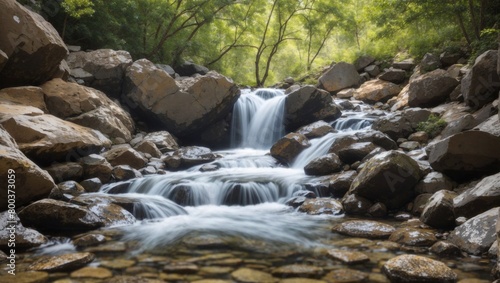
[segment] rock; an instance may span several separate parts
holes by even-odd
[[[91,279],[105,279],[113,277],[113,273],[109,270],[105,268],[97,267],[84,267],[82,268],[72,272],[70,275],[71,278],[75,278],[77,279],[81,278],[86,279],[84,278]]]
[[[347,147],[340,150],[339,150],[338,154],[343,163],[349,164],[353,164],[354,162],[363,160],[368,154],[377,148],[376,145],[371,142],[358,142],[360,143],[355,143]]]
[[[368,66],[363,70],[367,73],[372,77],[375,77],[379,75],[381,71],[380,72],[380,68],[376,65],[371,65],[369,66]]]
[[[354,61],[354,66],[358,72],[362,71],[363,70],[371,64],[375,62],[375,58],[374,58],[371,56],[367,55],[363,55],[356,59],[355,63]]]
[[[438,240],[432,232],[421,229],[407,228],[399,228],[390,235],[389,240],[403,245],[410,246],[420,246],[429,247],[434,244]]]
[[[297,133],[302,134],[309,139],[321,137],[325,136],[326,134],[335,132],[335,131],[330,124],[321,120],[305,126],[304,126],[300,128],[296,131]]]
[[[295,158],[299,155],[301,151],[310,146],[308,139],[304,135],[295,133],[290,133],[285,136],[276,142],[272,147],[270,151],[272,156],[282,162],[286,164],[291,164]]]
[[[210,71],[209,69],[203,66],[194,63],[189,61],[186,61],[177,67],[175,70],[180,76],[192,76],[196,74],[205,75]]]
[[[70,180],[81,180],[83,175],[83,167],[79,163],[73,162],[66,162],[64,163],[55,163],[49,166],[44,168],[51,176],[54,180],[58,183]]]
[[[413,132],[413,128],[407,119],[406,119],[400,114],[390,114],[385,117],[379,119],[372,124],[372,129],[379,131],[389,136],[391,139],[396,140],[400,138],[405,138]]]
[[[446,71],[439,69],[423,75],[410,82],[409,91],[408,95],[409,95],[408,105],[411,107],[426,107],[435,106],[446,100],[459,83],[456,79],[450,76]]]
[[[375,131],[371,130],[373,131],[362,131],[355,134],[356,137],[358,138],[359,142],[371,142],[376,145],[381,147],[386,150],[397,149],[398,147],[396,143],[387,135],[379,131]]]
[[[354,88],[349,88],[340,91],[336,93],[337,98],[345,99],[349,99],[354,96],[354,95],[356,91]]]
[[[5,211],[0,213],[0,249],[7,251],[9,251],[12,247],[21,250],[25,250],[33,248],[38,247],[48,242],[48,239],[37,231],[29,228],[24,227],[15,213],[14,214],[10,213],[13,211]],[[13,247],[11,241],[11,235],[15,235],[15,246]]]
[[[81,185],[74,181],[67,181],[58,184],[57,187],[52,190],[49,196],[49,198],[57,200],[68,201],[86,192],[84,188]]]
[[[449,242],[445,241],[438,241],[433,245],[431,246],[430,251],[435,254],[442,257],[447,256],[452,257],[461,255],[461,252],[459,248],[455,245]]]
[[[434,170],[441,172],[455,179],[461,179],[474,176],[478,176],[490,173],[496,173],[500,167],[500,138],[484,132],[478,131],[467,131],[452,136],[436,143],[432,148],[428,156],[430,164]]]
[[[453,283],[457,281],[457,274],[445,264],[439,261],[433,260],[425,257],[413,255],[401,255],[387,261],[384,265],[382,269],[391,282],[414,282]]]
[[[319,83],[325,90],[329,92],[333,92],[358,85],[361,79],[356,69],[353,65],[343,62],[341,62],[334,65],[325,73],[319,78]]]
[[[177,150],[170,155],[163,158],[167,169],[171,170],[175,170],[186,169],[198,165],[211,162],[215,160],[218,156],[212,152],[209,148],[197,146],[192,146],[188,147],[183,147]]]
[[[298,211],[313,215],[322,215],[320,214],[338,215],[343,214],[343,208],[341,203],[337,200],[330,198],[317,198],[313,199],[306,199],[303,204],[299,207]]]
[[[435,228],[446,229],[455,227],[455,216],[453,208],[453,199],[457,194],[448,190],[440,190],[433,195],[429,200],[424,209],[421,215],[420,220],[424,223]]]
[[[60,63],[66,56],[68,51],[63,41],[54,27],[39,15],[22,6],[20,3],[12,0],[1,0],[0,5],[3,7],[0,13],[0,18],[3,19],[0,29],[0,49],[7,59],[0,71],[0,88],[11,86],[34,85],[38,85],[50,79],[57,72]]]
[[[348,190],[349,190],[350,186],[356,177],[357,176],[357,172],[353,170],[349,170],[351,171],[347,171],[331,176],[328,180],[328,192],[335,198],[342,198]]]
[[[91,155],[81,158],[80,161],[84,170],[83,177],[87,179],[89,178],[93,178],[97,177],[102,183],[107,183],[111,179],[112,173],[112,167],[110,163],[103,157],[99,155],[95,154],[91,154]]]
[[[146,165],[147,161],[142,155],[128,145],[120,145],[114,147],[110,150],[104,153],[103,156],[112,166],[124,165],[128,165],[133,168],[138,170],[142,168]]]
[[[95,246],[106,242],[106,238],[104,235],[100,234],[86,234],[88,235],[78,236],[73,241],[73,243],[76,247],[83,248],[91,246]]]
[[[34,227],[41,230],[59,231],[90,230],[95,229],[103,226],[105,224],[95,214],[84,207],[56,200],[48,199],[43,199],[27,206],[18,213],[19,217],[25,225]]]
[[[137,170],[133,168],[128,165],[119,165],[114,167],[112,171],[113,175],[117,181],[124,181],[136,178],[141,178],[142,174]]]
[[[67,254],[56,256],[44,257],[36,261],[29,266],[30,270],[38,271],[55,272],[66,272],[75,270],[83,267],[94,260],[95,256],[91,253],[83,252],[85,253],[75,253]]]
[[[1,71],[7,62],[8,60],[8,58],[7,54],[0,49],[0,73]]]
[[[434,193],[441,190],[452,190],[454,185],[452,181],[447,177],[441,173],[437,172],[431,172],[424,177],[415,187],[415,190],[417,194],[429,193],[433,194]]]
[[[28,203],[48,196],[51,190],[56,186],[51,176],[45,171],[40,168],[23,154],[18,148],[17,145],[10,135],[0,125],[0,184],[4,189],[0,190],[0,212],[8,209],[8,188],[9,175],[16,174],[16,187],[20,190],[16,190],[15,199],[15,204],[17,208]]]
[[[352,269],[346,268],[340,268],[334,270],[330,272],[322,278],[327,282],[335,283],[340,282],[367,282],[367,281],[369,277],[367,273]]]
[[[387,207],[382,203],[376,203],[370,207],[368,211],[368,214],[373,217],[377,218],[381,218],[387,216]]]
[[[144,137],[144,141],[149,141],[154,143],[159,150],[163,153],[176,150],[180,148],[176,141],[174,137],[168,132],[164,131],[158,131],[160,132],[155,132],[149,133]]]
[[[424,193],[419,195],[418,195],[413,202],[412,213],[412,214],[417,216],[421,215],[428,201],[432,196],[434,194],[428,193]]]
[[[328,256],[336,260],[338,260],[344,263],[349,264],[356,264],[363,263],[369,261],[369,257],[365,254],[360,252],[353,251],[337,250],[331,249],[329,250],[328,251]]]
[[[494,50],[490,50],[477,57],[473,66],[467,73],[462,80],[461,89],[466,104],[477,109],[483,106],[497,98],[498,91],[500,90],[500,75],[496,72],[498,56],[498,51]]]
[[[92,178],[84,180],[79,184],[88,192],[98,192],[101,187],[102,187],[102,183],[100,179],[98,178]]]
[[[422,177],[422,173],[417,162],[411,158],[404,154],[396,151],[389,151],[377,155],[369,160],[353,182],[347,195],[355,195],[363,197],[374,202],[380,202],[385,204],[388,209],[396,209],[401,207],[408,203],[414,196],[414,187]]]
[[[415,66],[414,60],[412,59],[405,59],[405,60],[398,62],[394,62],[392,65],[393,68],[400,69],[407,71],[412,71]]]
[[[51,115],[28,116],[22,115],[17,115],[1,122],[4,127],[16,141],[21,151],[31,159],[42,164],[55,161],[68,161],[72,159],[98,152],[105,148],[110,146],[111,142],[100,133],[100,132],[65,121]]]
[[[16,105],[30,106],[35,107],[41,110],[45,113],[48,113],[48,110],[45,101],[44,95],[42,90],[40,87],[28,86],[21,87],[17,87],[5,88],[0,90],[0,99],[1,103]]]
[[[174,69],[169,65],[161,64],[155,64],[155,66],[165,71],[173,78],[177,77],[176,76],[176,73]]]
[[[136,223],[136,218],[128,211],[117,204],[111,203],[109,199],[93,199],[91,204],[88,205],[88,210],[95,214],[104,224],[107,227],[126,225],[130,225]]]
[[[405,81],[406,77],[406,73],[404,70],[400,69],[388,68],[390,69],[385,69],[383,73],[378,77],[381,80],[389,82],[396,84],[399,84]]]
[[[412,151],[421,148],[421,146],[419,142],[413,141],[407,141],[400,144],[399,147],[405,151]]]
[[[304,171],[306,175],[319,176],[327,175],[341,171],[342,167],[342,163],[337,155],[333,153],[329,153],[329,154],[316,158],[311,161],[304,167]]]
[[[457,216],[464,216],[468,218],[475,216],[497,206],[500,202],[500,173],[489,176],[483,179],[473,187],[466,190],[453,199],[454,210]]]
[[[441,63],[439,58],[437,55],[429,53],[426,53],[423,58],[420,64],[421,69],[425,72],[430,72],[435,70],[441,67]]]
[[[122,98],[132,110],[148,118],[149,121],[162,124],[169,131],[180,137],[199,134],[202,130],[227,116],[231,110],[240,93],[236,85],[229,79],[215,72],[209,72],[203,76],[176,81],[163,70],[158,68],[152,63],[144,58],[135,62],[127,69],[124,90]],[[182,109],[190,109],[190,111],[182,111]]]
[[[46,272],[38,272],[31,271],[27,272],[16,272],[14,277],[10,274],[4,275],[0,275],[0,282],[5,283],[41,283],[48,282],[49,280],[49,274]]]
[[[71,52],[66,60],[71,70],[81,70],[92,76],[91,78],[86,80],[87,81],[86,85],[92,87],[101,91],[112,97],[119,98],[121,94],[124,75],[126,68],[132,64],[132,58],[129,52],[121,50],[116,51],[109,49],[101,49],[89,52]],[[85,77],[76,76],[75,79],[85,79]],[[76,75],[73,71],[71,75]]]
[[[325,120],[332,121],[341,116],[341,112],[339,106],[334,103],[331,95],[327,92],[316,88],[316,87],[308,85],[309,86],[304,86],[297,90],[287,95],[285,102],[285,125],[287,129],[294,130],[302,126],[321,120]]]
[[[373,202],[365,198],[355,195],[347,194],[347,193],[343,196],[342,200],[342,204],[346,213],[346,214],[355,215],[365,215],[372,206]]]
[[[283,283],[326,283],[326,281],[312,279],[304,278],[298,277],[300,278],[294,278],[282,279],[278,282]],[[228,282],[219,282],[222,283],[230,283]],[[203,283],[205,282],[201,282],[199,283]],[[211,283],[209,282],[208,282],[206,283]],[[196,283],[198,283],[197,281]],[[215,283],[217,283],[216,281]]]
[[[160,158],[162,153],[161,152],[156,145],[152,141],[148,140],[143,140],[135,146],[134,145],[134,149],[140,152],[149,154],[153,157]]]
[[[495,228],[498,217],[499,208],[497,207],[491,209],[468,220],[463,224],[457,227],[448,237],[448,241],[458,246],[462,250],[474,255],[480,255],[488,251],[488,250],[496,239],[496,230]]]
[[[474,130],[477,130],[489,133],[495,136],[500,137],[500,120],[499,116],[495,115],[493,115],[485,121],[479,125],[474,128]]]
[[[323,273],[323,269],[315,266],[302,264],[294,264],[290,265],[287,265],[276,268],[272,270],[272,275],[282,278],[299,277],[313,277],[311,278],[317,277]]]
[[[135,128],[134,123],[130,115],[119,106],[108,98],[105,94],[97,90],[59,79],[54,79],[41,86],[43,91],[49,112],[58,117],[86,127],[98,130],[107,136],[111,139],[120,138],[129,141]]]
[[[238,282],[249,283],[272,283],[277,281],[278,280],[271,275],[271,274],[257,270],[248,268],[240,268],[235,271],[231,273],[231,277]]]
[[[456,64],[462,56],[461,54],[457,52],[452,52],[446,51],[440,54],[440,61],[443,66],[450,66]]]
[[[336,225],[332,227],[332,231],[341,234],[353,237],[357,237],[373,239],[388,239],[395,230],[395,228],[391,225],[375,221],[365,220],[349,220],[342,223]]]
[[[420,132],[416,132],[410,135],[408,138],[409,141],[413,141],[418,142],[422,144],[427,143],[429,139],[429,137],[427,133],[423,131],[418,131]]]
[[[394,96],[400,94],[401,88],[395,84],[385,81],[376,79],[366,82],[360,86],[354,94],[354,99],[361,100],[368,103],[385,102],[390,98]]]

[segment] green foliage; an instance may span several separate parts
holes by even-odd
[[[481,31],[481,36],[479,40],[473,42],[472,47],[472,54],[470,58],[469,63],[473,64],[473,63],[478,56],[489,50],[498,48],[498,37],[500,34],[500,29],[485,29]]]
[[[446,127],[447,123],[437,115],[431,114],[428,119],[427,121],[418,123],[417,128],[418,131],[423,131],[427,133],[431,138],[435,137]]]
[[[67,14],[71,17],[77,19],[81,18],[83,16],[89,16],[93,15],[95,11],[93,8],[94,4],[89,0],[64,0],[61,4],[62,7]]]

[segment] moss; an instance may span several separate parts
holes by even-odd
[[[427,121],[418,123],[417,128],[418,131],[422,131],[426,132],[429,136],[429,137],[433,138],[435,137],[446,127],[447,123],[442,119],[438,116],[434,114],[430,115]]]

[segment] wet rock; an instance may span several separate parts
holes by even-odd
[[[79,279],[104,279],[111,278],[113,275],[111,271],[105,268],[97,267],[85,267],[74,271],[70,274],[71,279],[72,278]]]
[[[413,255],[401,255],[387,261],[384,265],[382,269],[391,282],[424,282],[443,283],[448,282],[452,283],[457,281],[457,274],[454,272],[442,262],[430,259],[425,257]]]
[[[410,246],[422,246],[429,247],[434,244],[438,240],[432,232],[420,229],[408,228],[399,228],[390,235],[389,240],[403,245]]]
[[[306,175],[319,176],[327,175],[341,171],[342,167],[342,163],[337,155],[333,153],[329,153],[329,154],[316,158],[309,162],[304,168]]]
[[[371,64],[375,62],[375,58],[369,55],[363,55],[356,59],[354,63],[353,62],[355,69],[359,72],[363,70]]]
[[[462,250],[474,255],[480,255],[488,250],[496,239],[496,234],[495,227],[498,217],[499,207],[493,208],[468,220],[463,224],[457,227],[448,237],[448,241],[456,245]]]
[[[42,230],[58,231],[65,230],[89,230],[98,228],[103,226],[104,224],[101,219],[87,208],[72,204],[56,200],[47,199],[43,199],[28,206],[19,212],[19,217],[24,224]]]
[[[16,190],[16,206],[19,207],[28,203],[48,196],[51,190],[56,186],[51,176],[26,157],[18,148],[17,145],[10,135],[0,126],[0,184],[4,189],[0,190],[0,211],[8,209],[8,180],[9,170],[14,170],[16,174],[16,184],[20,190]]]
[[[340,107],[334,103],[331,96],[328,92],[316,88],[316,87],[308,85],[301,88],[291,93],[286,97],[285,104],[285,123],[286,128],[292,131],[300,127],[314,122],[320,120],[332,121],[341,116]]]
[[[315,266],[302,264],[293,264],[291,265],[287,265],[276,268],[272,271],[272,275],[278,277],[282,278],[299,277],[307,277],[311,278],[317,277],[323,273],[323,269]]]
[[[67,182],[60,183],[52,190],[49,196],[49,198],[57,200],[68,201],[86,192],[84,188],[81,185],[74,181],[65,181]]]
[[[102,91],[108,95],[117,98],[119,98],[122,91],[123,80],[126,68],[132,64],[132,58],[129,52],[121,50],[116,51],[109,49],[100,49],[88,52],[79,51],[70,53],[67,59],[67,62],[71,70],[70,73],[76,79],[82,79],[85,81],[86,85]]]
[[[372,207],[373,203],[365,198],[361,197],[357,195],[349,194],[346,193],[342,199],[342,204],[346,213],[352,215],[365,215],[371,207]]]
[[[37,231],[32,229],[26,228],[22,224],[16,214],[12,214],[7,211],[0,213],[0,249],[7,251],[11,249],[12,242],[9,242],[11,235],[15,234],[15,248],[22,250],[33,248],[45,244],[48,240],[45,236],[41,234]]]
[[[332,231],[341,234],[349,236],[373,239],[388,239],[395,230],[393,226],[379,222],[375,221],[363,220],[350,220],[336,225],[332,227]]]
[[[84,170],[83,178],[97,178],[103,183],[107,183],[110,181],[112,174],[112,167],[110,163],[103,157],[99,155],[95,154],[91,154],[91,155],[81,158],[80,161]]]
[[[350,189],[347,195],[355,195],[363,197],[371,201],[384,203],[388,209],[396,209],[401,207],[410,201],[414,195],[414,187],[423,175],[416,161],[406,155],[396,151],[388,151],[375,156],[367,162],[352,184]]]
[[[124,181],[136,178],[141,178],[142,174],[137,170],[133,168],[128,165],[119,165],[114,167],[112,171],[113,175],[117,181]]]
[[[428,201],[432,196],[434,194],[429,193],[425,193],[417,196],[413,202],[412,213],[414,215],[420,216],[423,211]]]
[[[189,168],[193,166],[214,161],[218,156],[212,152],[209,148],[197,146],[192,146],[188,147],[183,147],[168,155],[162,159],[165,163],[167,169],[174,170]]]
[[[394,149],[398,148],[396,143],[387,135],[379,131],[376,131],[371,130],[367,131],[364,131],[356,133],[355,136],[358,138],[359,142],[371,142],[376,145],[381,147],[386,150]]]
[[[453,205],[453,198],[456,197],[456,193],[446,190],[440,190],[433,195],[429,200],[424,209],[421,215],[420,220],[424,223],[435,228],[447,229],[455,227],[455,215]]]
[[[98,192],[101,187],[102,187],[102,183],[100,179],[98,178],[90,178],[92,179],[87,179],[79,183],[84,188],[86,192]]]
[[[435,254],[442,257],[445,256],[451,257],[454,256],[459,256],[461,253],[460,249],[455,245],[449,242],[445,241],[438,241],[433,245],[431,246],[430,251]]]
[[[104,235],[98,234],[87,234],[77,238],[73,240],[73,244],[77,247],[84,247],[95,246],[106,242],[106,238]]]
[[[429,160],[430,164],[434,170],[441,172],[455,179],[461,179],[486,174],[489,172],[496,173],[500,167],[500,147],[497,146],[500,144],[500,138],[484,132],[476,131],[469,131],[454,135],[448,138],[438,142],[433,146],[429,154]]]
[[[240,93],[236,85],[229,79],[213,71],[209,72],[205,75],[176,81],[165,72],[146,59],[140,59],[127,68],[122,98],[126,101],[127,105],[137,113],[147,117],[151,121],[164,125],[168,131],[178,136],[183,137],[191,135],[196,136],[208,126],[224,118],[231,110]],[[179,109],[190,109],[190,111],[179,111]]]
[[[406,77],[406,73],[405,71],[401,69],[389,68],[390,69],[385,69],[383,73],[378,77],[381,80],[387,81],[395,84],[399,84],[405,81]]]
[[[356,91],[354,95],[354,99],[361,100],[368,103],[385,102],[392,97],[398,94],[402,90],[399,86],[390,82],[385,81],[376,79],[377,80],[371,80],[361,85]]]
[[[282,162],[286,164],[291,164],[296,157],[306,148],[310,146],[308,139],[304,135],[296,133],[290,133],[285,136],[276,142],[272,147],[270,151],[272,156]]]
[[[54,79],[41,86],[44,94],[47,107],[50,113],[62,119],[65,119],[76,124],[98,130],[111,139],[121,138],[128,142],[131,138],[131,135],[135,128],[134,123],[130,115],[103,93],[97,90],[59,79]]]
[[[500,173],[494,174],[483,179],[473,187],[468,189],[460,194],[460,195],[454,198],[453,203],[454,209],[457,216],[472,217],[492,208],[497,206],[500,202]]]
[[[352,269],[344,268],[339,268],[341,269],[336,269],[330,272],[322,278],[324,280],[330,283],[347,282],[367,282],[368,277],[367,273]]]
[[[391,139],[396,140],[400,138],[405,138],[414,131],[410,123],[402,115],[398,114],[391,114],[386,117],[380,119],[374,122],[372,129],[380,131],[385,134],[389,136]]]
[[[497,67],[498,50],[489,50],[477,57],[473,66],[462,79],[461,87],[461,91],[464,97],[465,102],[470,106],[477,109],[492,101],[497,98],[499,89],[500,77],[496,71]]]
[[[372,217],[381,218],[386,216],[387,214],[387,207],[382,203],[376,203],[370,207],[368,211],[368,214],[372,216]]]
[[[10,274],[6,275],[0,275],[0,282],[5,283],[41,283],[48,282],[49,280],[49,274],[46,272],[29,271],[27,272],[16,272],[16,273],[15,277]]]
[[[107,268],[114,269],[125,269],[134,265],[135,265],[136,261],[135,260],[121,259],[114,259],[112,260],[106,261],[102,261],[100,264],[100,266]]]
[[[343,208],[341,203],[337,200],[329,198],[317,198],[315,199],[306,199],[302,205],[297,209],[301,212],[304,212],[311,215],[319,215],[324,214],[339,215],[343,213]]]
[[[349,164],[353,164],[354,162],[363,160],[369,153],[376,149],[376,145],[371,142],[358,142],[340,150],[339,150],[338,154],[340,158],[344,163]]]
[[[456,79],[452,77],[444,70],[439,69],[423,75],[410,82],[409,93],[409,98],[408,105],[411,107],[426,107],[435,106],[442,102],[444,102],[459,83]]]
[[[153,132],[148,134],[144,137],[144,141],[149,141],[153,142],[162,153],[173,151],[179,149],[179,147],[175,139],[169,132],[165,131],[161,131],[157,132]]]
[[[247,268],[239,268],[239,269],[231,273],[232,278],[237,281],[239,282],[248,283],[272,283],[278,281],[278,280],[268,273],[253,269]]]
[[[68,51],[63,41],[54,27],[38,14],[29,10],[16,1],[8,0],[1,0],[2,9],[0,16],[3,20],[0,29],[0,50],[2,50],[2,56],[4,61],[0,70],[0,88],[11,86],[32,85],[38,85],[48,80],[57,72],[60,63],[66,56]]]
[[[341,62],[334,65],[325,73],[319,78],[319,82],[322,87],[329,92],[333,92],[341,90],[350,87],[358,85],[361,79],[356,69],[353,65],[343,62]]]
[[[136,223],[136,219],[131,213],[120,206],[109,202],[105,200],[103,201],[96,201],[95,203],[88,206],[88,210],[95,214],[107,227],[111,226],[128,225]]]
[[[59,272],[66,272],[75,270],[83,267],[94,260],[95,258],[94,254],[90,253],[72,253],[58,256],[44,257],[36,261],[30,265],[29,269],[36,271]]]
[[[328,191],[332,196],[336,198],[340,198],[344,196],[347,191],[348,191],[350,186],[356,177],[357,176],[357,172],[353,170],[349,170],[351,171],[347,171],[331,176],[328,180]]]
[[[400,69],[407,71],[413,70],[413,69],[415,66],[414,60],[412,59],[406,59],[404,60],[399,62],[395,62],[391,65],[395,68]]]
[[[161,152],[153,142],[149,140],[146,140],[139,143],[135,146],[134,145],[134,149],[140,152],[149,154],[153,157],[160,158],[162,153]]]
[[[419,194],[430,193],[432,194],[438,191],[443,190],[452,190],[454,185],[452,181],[447,177],[441,173],[437,172],[431,172],[424,177],[415,187],[415,191]]]
[[[300,128],[296,131],[297,133],[302,134],[307,138],[309,139],[321,137],[326,135],[326,134],[335,132],[335,131],[330,124],[321,120],[305,126],[304,126]]]
[[[51,176],[57,183],[70,180],[81,180],[83,175],[83,168],[80,163],[72,162],[66,162],[64,163],[55,163],[49,166],[44,168]]]
[[[365,254],[361,252],[352,251],[340,250],[336,250],[330,249],[332,250],[328,250],[328,256],[336,260],[338,260],[344,263],[349,264],[356,264],[363,263],[369,261],[369,257]]]

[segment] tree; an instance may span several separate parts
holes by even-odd
[[[76,19],[79,19],[84,16],[92,16],[95,11],[93,8],[94,5],[91,0],[65,0],[60,4],[66,14],[63,25],[61,36],[64,40],[68,18],[69,17]]]

